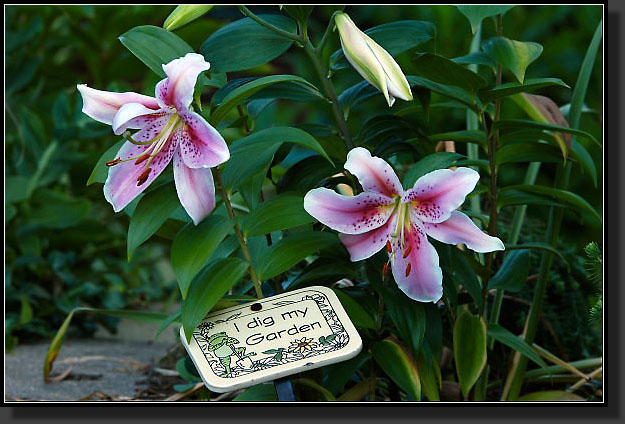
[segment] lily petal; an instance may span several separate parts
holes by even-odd
[[[351,261],[353,262],[369,258],[383,248],[389,239],[389,235],[390,229],[396,225],[396,214],[388,220],[387,223],[380,227],[362,234],[339,234],[339,238],[349,252]]]
[[[441,169],[431,172],[419,178],[411,189],[407,190],[402,199],[402,203],[417,202],[412,206],[417,218],[422,222],[439,223],[448,219],[452,211],[461,206],[468,194],[473,190],[479,179],[479,174],[470,168],[460,167],[455,170]]]
[[[397,176],[390,165],[386,161],[378,157],[372,156],[366,148],[358,147],[353,149],[348,153],[346,162],[344,166],[346,169],[357,177],[365,192],[377,192],[389,197],[403,194],[403,188]]]
[[[452,211],[450,218],[440,223],[424,223],[423,225],[426,233],[435,239],[448,244],[454,244],[463,243],[469,248],[477,252],[490,252],[498,250],[504,250],[505,248],[503,243],[499,238],[488,235],[478,228],[468,216],[458,211]]]
[[[380,193],[361,193],[356,196],[344,196],[326,188],[317,188],[308,192],[304,198],[304,208],[309,214],[322,223],[335,230],[347,234],[361,234],[380,227],[384,225],[392,214],[394,201]]]
[[[194,112],[188,111],[179,111],[178,114],[185,124],[176,134],[179,139],[179,143],[183,160],[188,167],[193,168],[204,168],[216,166],[228,160],[230,156],[227,144],[218,131],[209,124],[206,121],[202,116]]]
[[[190,168],[185,164],[179,150],[174,155],[174,174],[175,184],[179,199],[184,208],[192,219],[196,226],[215,208],[215,189],[212,174],[210,168],[200,168],[196,169]]]
[[[84,84],[78,84],[77,88],[81,95],[83,100],[83,105],[82,112],[93,119],[106,124],[112,124],[114,118],[118,111],[124,104],[131,103],[138,103],[150,109],[158,109],[159,105],[155,98],[132,92],[128,92],[120,93],[104,91],[91,88]]]
[[[411,222],[409,228],[406,228],[405,237],[406,246],[411,247],[408,255],[404,258],[401,251],[396,251],[394,259],[391,261],[393,276],[399,288],[409,297],[417,301],[426,302],[436,302],[441,298],[443,293],[442,282],[442,271],[439,265],[439,257],[434,247],[430,244],[424,231],[416,223]],[[410,270],[407,269],[410,263]]]
[[[134,129],[141,128],[160,120],[164,117],[170,118],[171,114],[163,111],[150,109],[139,103],[127,103],[121,107],[115,115],[112,122],[112,127],[115,134],[118,135],[122,134],[126,129],[130,128]]]
[[[142,185],[137,185],[139,177],[146,171],[146,163],[145,161],[137,165],[133,160],[127,162],[123,162],[110,168],[107,179],[104,186],[104,195],[107,201],[112,204],[115,212],[118,212],[128,205],[135,197],[146,189],[151,183],[165,168],[171,160],[177,146],[174,141],[170,138],[162,149],[157,155],[153,157],[149,165],[151,171],[148,177]],[[118,157],[122,159],[134,158],[140,156],[150,146],[146,145],[135,145],[127,141],[118,152]],[[138,140],[148,136],[140,131]]]
[[[187,109],[193,100],[193,94],[196,82],[200,73],[210,68],[210,64],[206,61],[202,55],[195,53],[187,53],[185,56],[174,60],[162,66],[167,78],[158,83],[156,89],[156,96],[161,107],[172,106],[179,110]]]

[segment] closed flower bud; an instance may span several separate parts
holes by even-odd
[[[198,18],[212,9],[215,5],[179,5],[174,10],[167,18],[163,24],[163,28],[169,31],[179,28]]]
[[[413,98],[409,84],[401,69],[390,54],[382,48],[373,40],[363,32],[359,30],[347,14],[341,13],[336,15],[335,22],[339,32],[343,53],[351,64],[363,78],[383,93],[389,106],[393,105],[396,97],[410,102]]]

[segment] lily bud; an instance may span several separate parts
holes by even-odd
[[[396,97],[411,102],[413,98],[409,84],[401,69],[392,56],[362,31],[358,29],[348,15],[344,13],[336,14],[335,22],[339,32],[342,49],[345,56],[350,63],[363,78],[383,93],[389,106],[393,105]]]
[[[215,5],[179,5],[174,10],[167,18],[163,24],[163,28],[169,31],[176,29],[198,18],[212,9]]]

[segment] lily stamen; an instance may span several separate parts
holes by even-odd
[[[148,169],[144,170],[142,174],[141,173],[137,179],[137,186],[139,186],[145,183],[147,180],[151,172],[151,168],[146,168]]]

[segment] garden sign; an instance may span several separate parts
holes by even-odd
[[[221,393],[244,388],[299,372],[312,369],[349,359],[357,355],[362,349],[362,340],[333,291],[327,287],[313,286],[266,298],[255,302],[220,310],[207,316],[194,331],[190,343],[186,342],[183,329],[179,330],[181,339],[207,387],[212,391]]]

